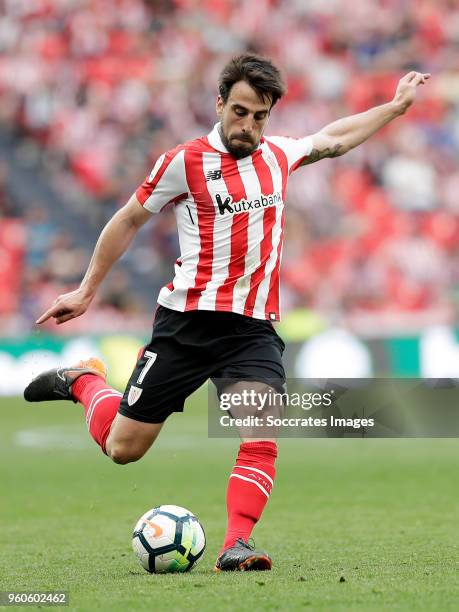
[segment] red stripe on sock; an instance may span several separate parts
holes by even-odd
[[[112,423],[117,413],[122,396],[119,392],[108,386],[106,382],[99,376],[88,374],[79,377],[72,386],[72,394],[75,399],[83,405],[89,431],[92,437],[106,454],[105,444],[109,434]]]
[[[277,446],[275,442],[262,441],[241,443],[236,463],[229,479],[227,494],[228,525],[222,550],[234,545],[237,539],[241,538],[246,542],[249,538],[255,525],[261,516],[270,494],[276,471],[274,466],[277,455]]]

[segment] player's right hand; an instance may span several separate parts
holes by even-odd
[[[86,311],[91,301],[91,300],[80,288],[71,292],[58,296],[51,307],[37,319],[36,323],[41,324],[53,317],[58,325],[84,314]]]

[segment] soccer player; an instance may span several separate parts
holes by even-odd
[[[234,390],[241,381],[249,381],[266,389],[282,387],[286,379],[281,359],[284,347],[271,322],[279,320],[279,272],[282,250],[286,188],[289,175],[297,169],[326,157],[336,157],[354,148],[392,120],[403,114],[414,101],[417,86],[426,82],[430,75],[412,71],[399,81],[393,100],[363,113],[337,120],[313,135],[299,138],[263,136],[272,108],[286,91],[279,71],[268,59],[247,53],[231,59],[220,74],[216,111],[219,121],[208,135],[178,146],[161,155],[150,174],[124,207],[113,216],[101,233],[80,288],[60,296],[38,320],[38,325],[53,317],[58,325],[85,313],[103,279],[128,246],[140,227],[169,204],[174,207],[181,249],[173,281],[161,289],[150,343],[139,352],[139,358],[123,395],[106,384],[105,364],[94,358],[39,374],[23,392],[27,401],[70,400],[83,404],[89,432],[105,454],[118,464],[139,460],[153,444],[169,414],[182,411],[185,399],[211,377],[220,393]],[[215,570],[269,570],[272,563],[269,555],[247,543],[254,526],[260,518],[274,483],[277,448],[275,438],[257,439],[243,438],[227,489],[228,527]]]

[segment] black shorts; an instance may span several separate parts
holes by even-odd
[[[186,312],[179,312],[159,306],[156,313],[151,341],[143,350],[129,381],[119,408],[120,414],[139,421],[151,423],[161,423],[173,412],[182,412],[186,398],[210,378],[214,380],[220,393],[225,384],[237,380],[249,380],[266,382],[282,392],[285,379],[282,356],[285,346],[270,321],[255,319],[234,313],[197,310]]]

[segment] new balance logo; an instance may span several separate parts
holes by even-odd
[[[218,169],[219,170],[209,170],[206,175],[206,182],[209,181],[214,180],[218,180],[222,178],[222,171]]]
[[[229,195],[224,198],[218,193],[215,196],[215,200],[217,204],[220,215],[227,213],[232,214],[249,211],[260,208],[275,206],[278,204],[282,204],[282,197],[280,192],[276,192],[267,196],[261,195],[260,198],[250,200],[242,199],[237,202],[233,202],[232,197]]]

